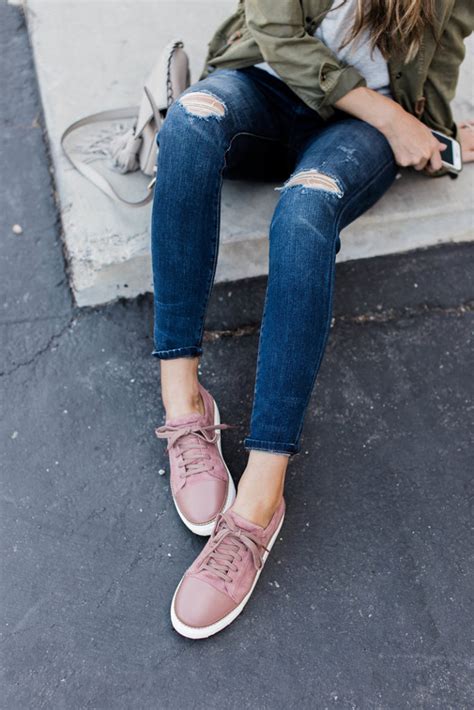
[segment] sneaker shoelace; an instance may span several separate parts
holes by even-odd
[[[232,573],[238,572],[238,563],[243,561],[245,552],[249,551],[251,555],[255,569],[259,570],[263,564],[263,554],[268,550],[255,535],[236,526],[227,514],[220,514],[217,519],[216,526],[208,545],[209,549],[199,568],[213,574],[225,582],[233,583]]]
[[[214,468],[209,465],[210,457],[202,443],[212,444],[216,443],[218,435],[217,430],[232,428],[229,424],[215,424],[203,426],[197,422],[192,424],[170,425],[164,425],[155,429],[155,436],[168,439],[168,445],[165,451],[170,451],[173,447],[176,451],[179,459],[178,469],[181,468],[180,474],[182,478],[206,472],[211,474]],[[214,431],[213,437],[207,434]]]

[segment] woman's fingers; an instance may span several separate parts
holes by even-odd
[[[424,169],[427,165],[429,161],[427,158],[423,158],[413,165],[413,166],[415,170],[420,171]]]
[[[422,157],[416,162],[412,166],[418,171],[424,170],[427,166],[430,171],[434,171],[439,170],[442,166],[442,159],[440,154],[443,149],[445,151],[446,145],[436,140],[431,146],[431,152],[427,157],[426,155]]]
[[[439,170],[443,167],[442,160],[441,151],[445,150],[447,146],[444,144],[437,141],[437,144],[433,151],[431,156],[428,162],[427,168],[428,172],[435,172]]]

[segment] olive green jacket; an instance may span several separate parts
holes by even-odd
[[[333,115],[335,102],[353,88],[366,85],[366,81],[355,68],[340,61],[313,33],[332,5],[332,0],[239,0],[236,11],[219,26],[209,43],[204,68],[199,78],[203,78],[216,68],[240,68],[266,61],[295,93],[324,119]],[[425,32],[421,47],[415,59],[405,64],[402,57],[389,59],[388,65],[392,95],[397,102],[431,128],[456,138],[457,129],[452,116],[450,105],[455,93],[461,63],[465,54],[464,39],[474,30],[474,0],[435,0],[437,22],[434,34],[429,28]]]

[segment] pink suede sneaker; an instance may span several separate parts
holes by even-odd
[[[264,528],[248,521],[239,516],[231,510],[219,516],[213,534],[199,555],[183,577],[174,595],[171,607],[171,619],[174,629],[183,636],[193,639],[206,638],[224,629],[240,614],[250,597],[261,573],[264,564],[281,528],[285,513],[285,503],[283,499],[268,526]]]
[[[164,426],[158,427],[155,431],[157,438],[167,438],[170,464],[170,483],[174,504],[181,519],[188,528],[196,534],[206,536],[211,534],[214,528],[217,516],[227,510],[232,504],[235,498],[235,488],[232,478],[223,458],[221,447],[221,430],[230,426],[221,423],[217,404],[209,392],[199,383],[200,392],[204,403],[205,414],[193,413],[167,420]]]

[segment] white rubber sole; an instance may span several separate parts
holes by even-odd
[[[178,514],[180,518],[187,528],[191,530],[194,534],[202,536],[210,536],[214,530],[216,519],[204,524],[199,524],[193,523],[186,518],[180,510],[173,496],[173,501]],[[220,455],[226,469],[228,477],[228,488],[227,497],[222,512],[225,512],[234,502],[236,495],[235,485],[229,470],[225,462],[222,454],[221,439],[221,430],[217,430],[217,444]],[[221,420],[219,410],[215,401],[214,402],[214,424],[220,424]]]
[[[239,615],[243,610],[254,590],[269,554],[277,538],[283,524],[285,515],[284,514],[276,531],[270,541],[266,551],[262,557],[262,567],[258,570],[254,581],[250,590],[240,604],[232,611],[220,620],[206,627],[195,627],[187,626],[178,619],[174,609],[176,597],[184,577],[180,581],[174,594],[171,605],[171,622],[174,629],[181,635],[194,640],[207,638],[221,631],[232,623]]]

